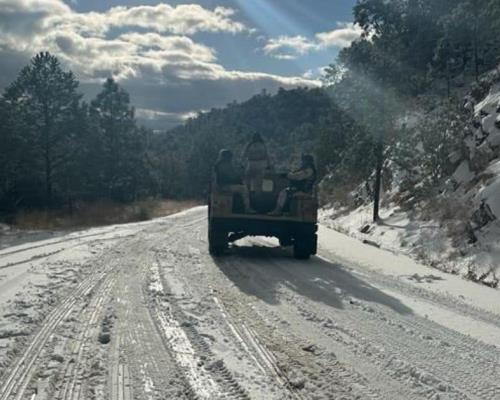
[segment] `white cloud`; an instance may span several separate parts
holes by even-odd
[[[135,113],[136,117],[139,122],[147,125],[156,131],[161,131],[176,126],[185,122],[191,118],[195,118],[199,113],[205,111],[196,111],[172,112],[168,112],[152,109],[135,108]]]
[[[52,14],[65,13],[70,12],[71,9],[64,2],[57,0],[1,0],[0,2],[2,13],[12,14],[17,13],[21,11],[28,11],[32,13]]]
[[[339,22],[336,29],[331,31],[318,33],[312,38],[308,38],[300,35],[296,36],[280,36],[276,38],[270,38],[262,49],[265,54],[274,58],[288,60],[295,59],[311,52],[323,50],[334,47],[340,48],[347,47],[355,40],[361,36],[362,30],[359,26],[352,23],[343,23]]]
[[[114,27],[137,27],[163,33],[170,33],[182,35],[191,35],[198,32],[221,32],[238,33],[248,30],[244,24],[233,19],[235,12],[232,8],[217,7],[212,10],[203,7],[197,4],[184,4],[173,6],[163,3],[152,6],[140,6],[128,7],[120,6],[114,7],[103,13],[94,12],[82,13],[75,12],[61,0],[0,0],[0,29],[17,27],[18,32],[24,31],[27,35],[44,29],[65,28],[74,31],[89,33],[101,36]]]
[[[352,42],[360,37],[363,32],[361,26],[350,23],[338,23],[339,28],[333,30],[328,32],[324,32],[316,34],[316,39],[319,46],[323,48],[336,47],[349,47]]]
[[[174,7],[162,3],[154,6],[114,7],[105,12],[76,13],[60,0],[0,0],[0,46],[31,55],[37,52],[48,50],[55,54],[84,81],[93,82],[110,75],[119,80],[139,78],[162,84],[176,83],[180,80],[243,80],[254,81],[270,79],[286,85],[313,85],[317,83],[298,77],[285,77],[269,74],[228,70],[217,62],[216,51],[212,48],[194,41],[186,35],[201,31],[237,33],[247,29],[243,24],[233,19],[234,10],[218,6],[211,11],[196,4],[185,4]],[[108,32],[111,27],[131,27],[141,28],[140,32],[129,31],[116,37],[109,37]],[[144,32],[143,29],[153,30]]]
[[[216,51],[212,48],[194,41],[186,35],[200,31],[221,31],[235,33],[246,29],[244,25],[232,19],[235,11],[221,7],[210,10],[194,4],[186,4],[173,7],[166,4],[159,4],[155,6],[115,7],[105,12],[76,13],[60,0],[0,0],[0,44],[10,49],[31,54],[47,50],[55,54],[85,82],[94,82],[111,75],[118,80],[142,79],[160,84],[176,84],[184,80],[239,80],[256,81],[270,79],[285,85],[313,85],[317,82],[295,77],[285,77],[269,74],[228,70],[217,62]],[[112,27],[134,26],[141,28],[140,32],[129,31],[116,37],[108,37],[107,31]],[[7,22],[14,20],[24,28],[18,30]],[[154,30],[144,32],[142,28]]]
[[[305,72],[302,76],[307,79],[316,80],[317,80],[321,79],[324,75],[327,68],[327,67],[324,66],[313,69],[310,69]]]
[[[217,7],[213,10],[208,10],[197,4],[183,4],[173,7],[167,4],[162,3],[154,6],[118,7],[114,7],[105,13],[101,15],[108,27],[138,27],[154,30],[158,32],[168,32],[176,34],[185,34],[190,35],[200,31],[209,32],[224,32],[237,33],[247,30],[243,24],[232,19],[235,13],[232,9],[221,7]]]
[[[269,39],[265,46],[263,48],[264,53],[278,59],[293,59],[305,54],[317,47],[317,45],[305,37],[300,35],[298,36],[281,36]]]
[[[316,85],[315,81],[294,77],[284,77],[277,75],[255,72],[247,72],[228,70],[217,62],[216,51],[210,47],[197,43],[185,36],[164,36],[154,33],[131,33],[123,34],[113,39],[108,39],[97,37],[88,38],[74,32],[66,32],[56,31],[32,43],[37,49],[48,49],[57,55],[70,68],[77,73],[81,80],[90,82],[98,80],[111,75],[120,81],[135,79],[162,84],[179,84],[183,81],[202,80],[220,81],[225,80],[239,80],[256,81],[270,79],[285,85]]]
[[[176,120],[179,122],[185,121],[196,116],[199,112],[193,111],[182,112],[178,113],[168,112],[156,110],[137,108],[135,111],[136,116],[140,119],[151,120],[165,119],[168,120]]]
[[[158,120],[169,124],[180,122],[194,110],[222,106],[233,100],[242,100],[266,88],[271,91],[279,87],[312,86],[319,85],[318,80],[304,77],[289,77],[265,73],[227,69],[218,61],[216,49],[193,40],[189,35],[198,32],[224,32],[231,34],[252,31],[236,20],[234,11],[227,8],[217,7],[212,10],[196,5],[181,5],[174,7],[164,4],[153,6],[115,7],[105,12],[77,13],[60,0],[0,0],[0,73],[8,72],[9,77],[0,75],[1,86],[14,79],[16,67],[7,63],[7,59],[16,60],[18,68],[38,51],[49,51],[57,56],[66,68],[73,70],[82,84],[84,92],[95,94],[104,78],[113,76],[129,90],[139,110],[138,114],[142,120]],[[111,28],[120,28],[121,35]],[[298,47],[300,40],[293,43]]]

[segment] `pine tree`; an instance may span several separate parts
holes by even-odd
[[[44,206],[49,207],[54,205],[54,191],[61,188],[67,166],[73,155],[72,143],[77,132],[73,123],[75,112],[78,108],[81,95],[77,92],[78,84],[72,72],[64,72],[57,58],[46,52],[42,52],[34,57],[28,66],[23,69],[17,79],[7,88],[4,98],[15,116],[18,139],[22,141],[25,145],[31,160],[25,160],[24,166],[31,169],[30,173],[32,177],[40,176],[39,170],[42,171],[44,191]],[[31,184],[36,187],[35,181]]]
[[[129,94],[110,77],[104,84],[102,90],[91,103],[89,115],[95,130],[94,137],[96,149],[94,153],[94,165],[99,168],[100,179],[98,185],[100,189],[100,195],[114,200],[125,201],[134,199],[139,195],[146,172],[143,155],[145,150],[144,139],[136,124],[134,108],[130,104]]]

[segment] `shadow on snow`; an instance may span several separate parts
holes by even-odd
[[[288,250],[278,247],[250,246],[241,246],[233,245],[226,256],[214,259],[215,263],[226,276],[241,290],[270,304],[279,304],[279,290],[284,287],[298,294],[316,302],[340,309],[344,308],[344,302],[351,297],[358,300],[382,305],[390,308],[400,314],[412,314],[412,310],[395,298],[383,292],[352,274],[340,264],[329,262],[317,257],[313,257],[307,261],[295,260]]]

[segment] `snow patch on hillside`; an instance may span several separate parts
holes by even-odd
[[[354,210],[349,211],[331,205],[322,210],[320,217],[323,224],[348,234],[375,246],[408,255],[420,261],[445,271],[455,273],[497,288],[500,280],[500,68],[493,78],[491,88],[482,101],[476,104],[472,98],[466,99],[465,109],[471,113],[471,129],[464,133],[463,141],[465,152],[459,155],[455,154],[457,168],[435,197],[404,210],[398,207],[395,196],[400,191],[398,179],[393,179],[392,186],[383,196],[381,220],[378,224],[372,224],[372,205],[367,203]],[[394,177],[398,177],[398,170],[393,173]]]
[[[409,256],[422,263],[446,272],[455,274],[496,287],[500,276],[500,224],[495,222],[475,232],[477,242],[468,246],[456,246],[452,233],[453,226],[448,226],[436,220],[424,221],[415,217],[415,213],[403,211],[395,206],[381,208],[381,221],[377,224],[372,223],[372,205],[366,205],[339,217],[333,208],[326,208],[320,211],[320,220],[323,225],[354,237],[363,242],[395,253]]]

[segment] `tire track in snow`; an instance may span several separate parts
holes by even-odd
[[[164,295],[164,288],[158,267],[156,263],[151,266],[151,282],[149,288],[154,297],[154,308],[152,311],[154,316],[157,321],[159,329],[169,346],[177,363],[182,369],[190,386],[197,397],[201,399],[208,399],[221,398],[222,394],[222,390],[209,373],[202,367],[203,361],[198,353],[194,348],[186,333],[182,328],[177,320],[171,315],[169,304],[165,303],[163,299]]]
[[[441,398],[491,400],[500,398],[500,388],[498,381],[500,366],[500,354],[497,348],[482,343],[454,331],[449,330],[433,322],[413,315],[404,316],[394,312],[388,313],[385,308],[375,305],[368,305],[366,301],[353,298],[346,294],[342,294],[344,307],[351,312],[340,314],[329,312],[326,307],[299,298],[293,292],[289,298],[306,318],[321,326],[322,330],[340,343],[351,348],[354,352],[362,354],[394,378],[403,382],[410,381],[428,397],[437,396]],[[315,285],[308,270],[295,268],[282,269],[282,274],[294,275],[312,289]],[[331,326],[325,330],[324,321],[329,317]]]
[[[0,266],[0,270],[9,268],[25,264],[50,257],[66,251],[74,249],[81,246],[88,245],[94,243],[102,243],[106,241],[119,241],[117,240],[135,236],[132,234],[128,235],[124,235],[110,238],[93,239],[88,241],[83,241],[79,243],[76,243],[68,247],[65,247],[47,252],[33,255],[27,258],[5,264]],[[41,246],[42,248],[48,246]],[[73,241],[77,239],[72,240],[67,241]]]
[[[115,294],[114,307],[117,319],[113,329],[108,386],[109,397],[113,400],[138,399],[193,399],[189,387],[183,376],[179,373],[177,364],[168,347],[164,342],[151,315],[150,297],[146,286],[147,282],[148,268],[152,261],[149,236],[140,235],[129,247],[126,255],[122,260],[122,267],[118,270],[117,283],[115,287]]]
[[[216,260],[219,266],[215,266],[211,257],[206,254],[206,219],[194,229],[190,231],[188,236],[184,233],[175,237],[170,237],[167,243],[163,245],[165,251],[160,251],[158,257],[162,259],[162,277],[172,282],[172,286],[181,298],[180,307],[194,312],[198,307],[192,302],[192,298],[200,298],[206,304],[208,300],[206,290],[212,286],[222,295],[216,297],[230,308],[228,315],[233,315],[233,310],[240,331],[247,331],[243,336],[247,347],[259,355],[259,348],[266,348],[269,343],[274,351],[266,353],[273,358],[276,351],[282,384],[276,378],[276,372],[272,366],[273,362],[258,361],[265,368],[267,377],[274,376],[275,384],[268,387],[270,398],[289,399],[303,394],[308,398],[327,399],[341,397],[347,399],[355,398],[378,399],[386,398],[368,387],[369,382],[354,371],[344,368],[337,360],[310,354],[301,349],[295,339],[287,332],[282,336],[278,333],[281,327],[275,327],[271,332],[267,322],[271,319],[266,316],[256,316],[249,308],[247,303],[249,299],[241,291],[232,296],[227,293],[234,291],[227,287],[227,280],[217,271],[221,263],[227,263],[227,270],[233,270],[241,260],[230,256]],[[216,334],[229,341],[239,342],[233,332],[221,329],[227,322],[215,317],[218,328]],[[199,312],[210,311],[205,307],[200,307]],[[246,376],[253,375],[251,371],[245,370]],[[261,286],[264,291],[267,286],[267,282]],[[310,392],[311,388],[316,386],[315,392]],[[214,318],[211,313],[205,317]],[[257,329],[253,330],[249,327],[254,325]],[[256,261],[251,255],[248,259]],[[306,382],[308,390],[303,389]],[[263,267],[268,267],[264,261]],[[209,298],[213,300],[212,293]]]
[[[0,400],[14,399],[18,400],[22,398],[32,378],[36,368],[36,362],[44,348],[45,345],[60,323],[70,315],[80,298],[88,295],[91,291],[105,275],[105,273],[99,273],[95,275],[92,274],[79,285],[74,292],[70,295],[48,315],[37,333],[31,340],[27,348],[16,362],[12,368],[7,371],[6,376],[1,377],[3,382],[0,387]]]
[[[35,333],[28,340],[27,346],[13,362],[14,364],[0,378],[0,400],[19,400],[29,395],[34,399],[37,389],[31,386],[32,379],[37,373],[37,368],[48,360],[46,352],[49,341],[53,338],[61,323],[74,313],[76,308],[80,306],[82,299],[90,295],[92,291],[107,275],[109,268],[102,273],[102,267],[107,265],[100,259],[97,266],[93,266],[89,274],[74,290],[71,294],[67,296],[47,314]],[[111,240],[117,241],[133,235],[124,235],[105,237],[116,229],[102,233],[84,235],[91,240],[83,240],[83,236],[54,241],[44,244],[0,253],[14,256],[19,253],[21,259],[1,266],[5,268],[52,256],[79,246]],[[62,373],[71,376],[64,396],[69,399],[76,399],[83,393],[81,384],[82,380],[80,361],[85,358],[86,346],[78,346],[77,355],[78,362]],[[119,252],[116,252],[114,259],[119,259]],[[127,377],[128,373],[124,368],[123,376]],[[161,225],[174,225],[170,221]],[[93,315],[91,322],[95,322],[96,314]],[[58,388],[50,387],[48,391],[53,391]],[[60,378],[57,374],[52,376],[56,379]],[[113,264],[110,260],[106,260],[109,264]],[[145,247],[143,242],[140,247]],[[66,247],[56,248],[61,245]],[[28,254],[34,252],[38,254]]]
[[[235,323],[223,304],[215,295],[213,299],[219,308],[222,315],[233,333],[234,337],[241,343],[248,356],[253,359],[262,371],[273,376],[276,380],[278,384],[291,398],[300,399],[304,399],[300,392],[293,387],[285,371],[282,370],[273,354],[260,341],[257,334],[250,328],[243,324],[239,326]]]
[[[300,394],[292,385],[272,354],[247,327],[241,327],[227,312],[223,304],[213,293],[207,285],[200,285],[196,278],[190,276],[187,272],[196,270],[195,262],[203,262],[200,258],[204,252],[192,246],[191,241],[196,246],[199,241],[206,242],[206,237],[202,235],[203,227],[206,223],[206,217],[195,220],[196,226],[188,232],[191,240],[186,239],[184,230],[180,235],[170,236],[168,243],[168,251],[164,244],[157,246],[157,255],[158,261],[154,268],[161,267],[160,277],[161,285],[169,295],[168,304],[173,311],[174,318],[179,321],[187,321],[198,313],[206,314],[204,310],[198,310],[196,298],[200,296],[206,299],[209,315],[204,316],[218,326],[215,332],[203,322],[198,328],[198,322],[192,321],[182,326],[193,346],[203,358],[215,360],[215,368],[207,367],[219,382],[220,375],[234,392],[233,396],[249,396],[253,398],[282,399],[301,399]],[[223,355],[215,355],[211,347],[216,345],[213,335],[223,342],[224,351]],[[227,367],[225,360],[227,351],[230,364],[234,363],[234,358],[238,359],[238,366]],[[173,263],[183,275],[177,275],[169,263]],[[176,295],[172,294],[171,287],[175,287]],[[152,278],[155,286],[158,278]],[[165,264],[166,259],[170,262]]]
[[[114,283],[114,276],[113,272],[109,272],[103,282],[97,287],[95,287],[93,296],[79,319],[83,324],[80,334],[77,340],[78,345],[73,350],[71,354],[66,355],[67,360],[62,377],[63,384],[55,396],[56,399],[67,400],[78,400],[84,397],[84,389],[85,375],[88,371],[88,365],[85,365],[85,359],[88,355],[89,347],[90,342],[96,339],[95,331],[99,318],[103,311],[103,307],[111,289]]]
[[[251,324],[257,325],[254,329],[261,333],[258,337],[262,336],[273,345],[274,349],[279,355],[281,365],[286,365],[288,370],[294,373],[299,370],[304,381],[312,384],[316,382],[321,386],[316,389],[308,385],[308,390],[296,391],[301,394],[306,392],[305,398],[309,398],[308,395],[320,399],[330,398],[363,399],[380,399],[395,398],[385,396],[379,385],[375,386],[355,369],[337,359],[335,355],[329,351],[310,354],[302,349],[302,344],[297,349],[297,343],[303,343],[301,336],[295,338],[293,333],[284,327],[284,333],[279,333],[281,329],[277,327],[270,331],[269,323],[255,323],[259,320],[249,316],[246,305],[240,306],[241,301],[231,300],[232,296],[226,292],[225,296],[229,297],[226,301],[231,305],[231,309],[243,320],[247,320]],[[236,282],[240,280],[247,282],[250,275],[252,284],[266,291],[266,284],[261,285],[261,279],[271,281],[276,280],[270,275],[261,277],[259,272],[253,270],[252,263],[256,262],[254,258],[246,259],[233,258],[230,260],[224,259],[218,262],[220,267],[231,271],[232,280]],[[281,321],[284,316],[273,309],[266,309],[256,306],[261,317],[268,321]],[[272,258],[265,261],[259,257],[259,262],[267,273],[275,271]],[[302,327],[307,329],[299,334],[312,338],[307,340],[318,340],[310,326]],[[296,385],[297,377],[287,377]],[[280,295],[280,303],[286,301]],[[240,268],[246,271],[240,275]],[[291,263],[299,263],[293,259]]]
[[[18,247],[22,247],[22,248],[11,250],[6,249],[0,250],[0,257],[4,257],[6,256],[20,253],[35,250],[41,248],[45,248],[61,244],[64,244],[68,242],[91,238],[96,238],[101,237],[101,240],[103,235],[111,233],[117,229],[115,228],[106,231],[105,232],[88,234],[79,236],[72,234],[67,235],[60,239],[44,239],[40,240],[41,244],[33,245],[29,246],[23,245],[15,246]],[[90,241],[86,241],[87,243]]]

